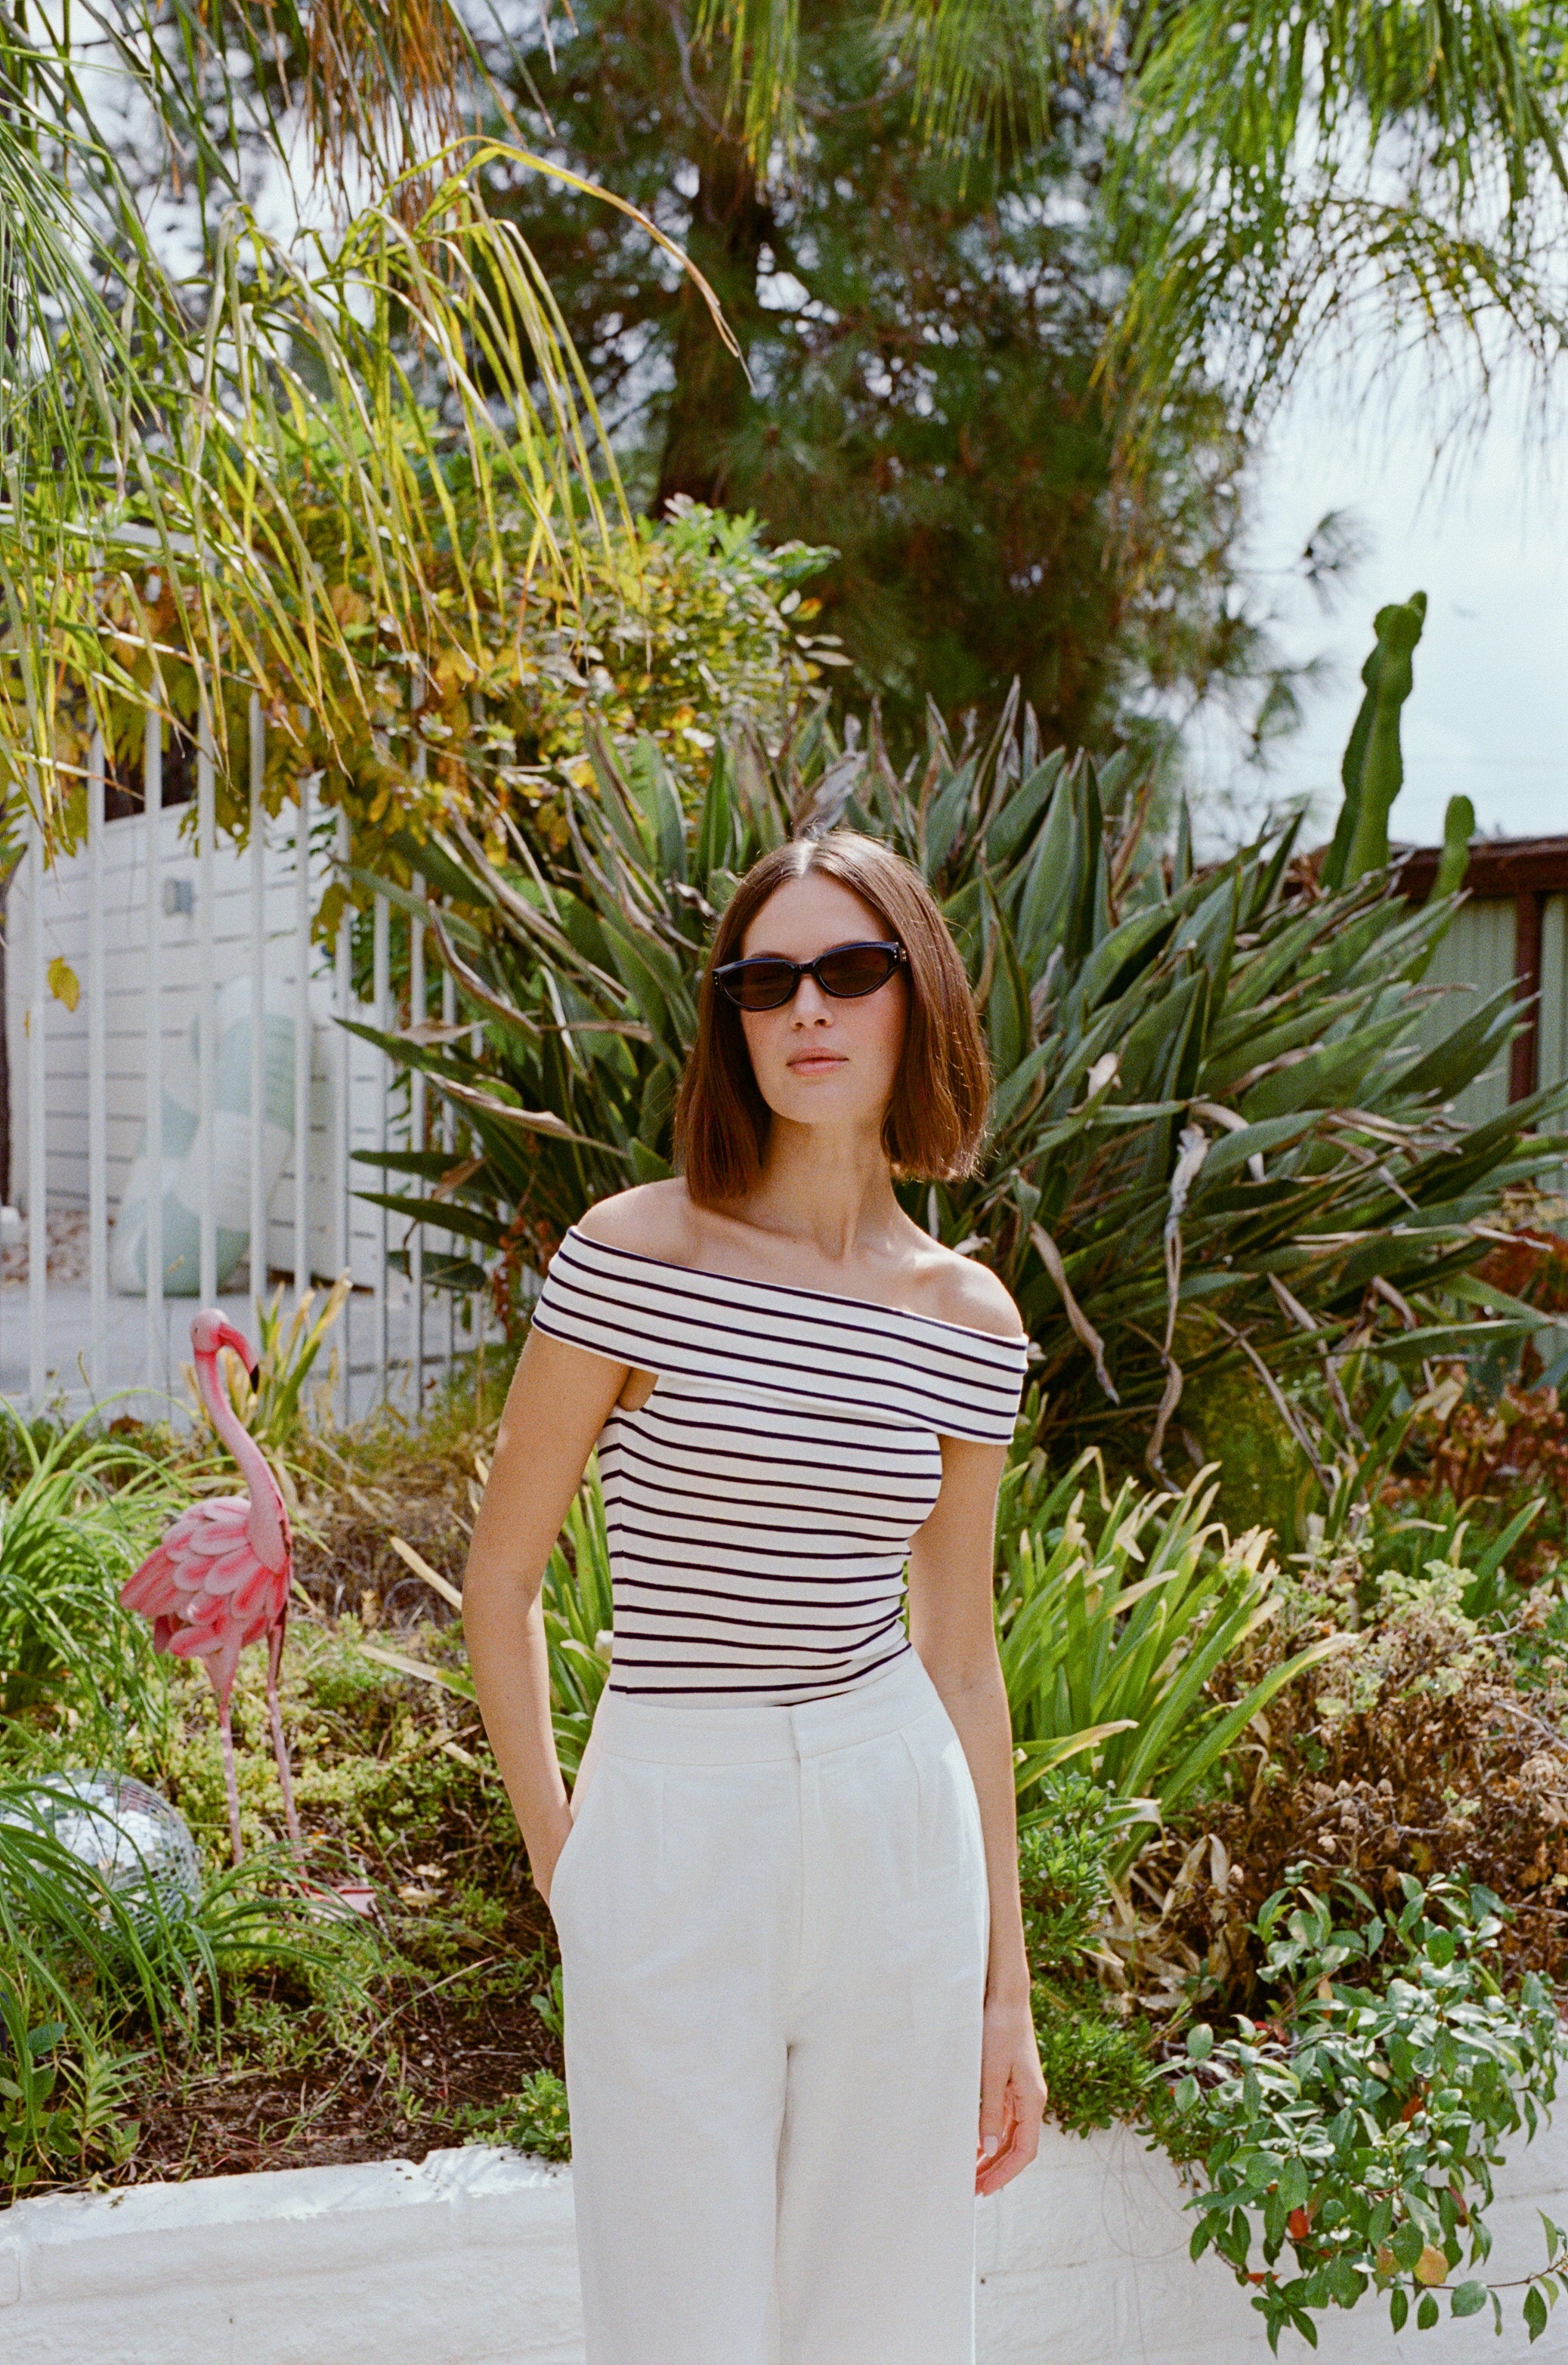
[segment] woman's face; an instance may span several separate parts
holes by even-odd
[[[805,1126],[833,1125],[879,1132],[894,1087],[903,1048],[908,1005],[905,972],[902,968],[878,991],[857,999],[826,996],[813,977],[801,978],[792,1000],[775,1011],[740,1013],[757,1086],[768,1108],[779,1118]],[[811,871],[778,889],[748,925],[738,957],[779,956],[803,963],[841,944],[893,941],[892,933],[876,910],[839,880]]]

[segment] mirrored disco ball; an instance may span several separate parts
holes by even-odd
[[[55,1774],[10,1801],[6,1820],[31,1823],[99,1874],[106,1885],[134,1907],[138,1900],[155,1897],[167,1917],[182,1914],[199,1900],[202,1885],[200,1858],[190,1830],[180,1813],[156,1791],[132,1777],[102,1770]]]

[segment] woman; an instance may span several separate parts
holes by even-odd
[[[1010,1732],[991,1615],[994,1507],[1026,1354],[1015,1307],[993,1274],[931,1240],[898,1206],[893,1175],[953,1178],[973,1168],[989,1081],[962,964],[923,881],[889,849],[845,832],[775,849],[741,880],[718,928],[676,1117],[683,1173],[592,1207],[554,1259],[509,1398],[467,1566],[464,1619],[484,1720],[562,1945],[576,2196],[589,2365],[968,2365],[973,2355],[973,2207],[1035,2157],[1045,2096],[1031,2018],[1017,1881]],[[611,1674],[570,1800],[553,1748],[540,1588],[548,1554],[596,1445],[609,1517],[615,1598]]]

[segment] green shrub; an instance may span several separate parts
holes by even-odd
[[[322,1959],[321,1943],[309,1935],[309,1909],[276,1860],[260,1856],[213,1879],[188,1911],[150,1890],[127,1897],[28,1818],[32,1785],[0,1784],[0,2146],[12,2196],[39,2181],[121,2161],[134,2146],[135,2131],[118,2116],[136,2044],[161,2055],[169,2040],[193,2041],[200,2029],[218,2039],[225,1979],[252,1967],[305,1971]]]
[[[1158,2071],[1151,2057],[1152,2028],[1141,2014],[1122,2018],[1091,1980],[1047,1979],[1035,1981],[1032,1992],[1033,2017],[1049,2097],[1049,2115],[1064,2131],[1083,2135],[1116,2122],[1137,2123],[1148,2115],[1151,2092],[1157,2088]]]
[[[118,1588],[152,1542],[178,1499],[171,1481],[151,1459],[113,1438],[89,1436],[89,1415],[66,1429],[37,1433],[0,1398],[0,1423],[21,1474],[8,1498],[0,1502],[0,1720],[46,1709],[66,1691],[93,1723],[92,1738],[103,1745],[126,1719],[153,1709],[151,1638],[146,1623],[119,1608]]]
[[[1019,1876],[1028,1960],[1035,1973],[1078,1967],[1093,1945],[1097,1928],[1111,1900],[1110,1855],[1127,1821],[1127,1805],[1080,1770],[1062,1768],[1044,1775],[1036,1792],[1036,1816],[1019,1833]]]
[[[1532,2136],[1554,2094],[1563,2039],[1550,1991],[1531,1974],[1512,1999],[1503,1994],[1493,1963],[1503,1908],[1488,1889],[1443,1879],[1423,1885],[1406,1875],[1401,1911],[1385,1918],[1358,1886],[1343,1879],[1327,1895],[1300,1880],[1269,1899],[1256,1927],[1266,1950],[1264,1978],[1282,1991],[1276,2016],[1219,2042],[1204,2023],[1190,2029],[1170,2140],[1202,2165],[1209,2187],[1190,2204],[1201,2216],[1191,2245],[1194,2259],[1212,2246],[1255,2291],[1272,2347],[1288,2326],[1316,2343],[1313,2312],[1352,2305],[1373,2286],[1387,2292],[1395,2332],[1414,2311],[1422,2329],[1439,2320],[1438,2289],[1448,2288],[1450,2314],[1462,2318],[1491,2304],[1501,2330],[1501,2299],[1473,2276],[1449,2287],[1462,2262],[1483,2264],[1491,2244],[1484,2220],[1503,2138],[1523,2128]],[[1558,2275],[1568,2275],[1568,2245],[1550,2228],[1548,2270],[1530,2284],[1525,2310],[1534,2337]],[[1282,2274],[1276,2264],[1289,2243],[1296,2271]]]
[[[1143,2116],[1155,2074],[1150,2064],[1150,2026],[1141,2015],[1125,2015],[1087,1970],[1114,1895],[1109,1864],[1132,1812],[1126,1802],[1078,1769],[1062,1767],[1045,1774],[1036,1794],[1036,1817],[1019,1834],[1019,1873],[1026,1949],[1032,1979],[1032,2009],[1053,2120],[1069,2131],[1080,2133]]]

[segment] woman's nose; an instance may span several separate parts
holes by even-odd
[[[795,1024],[807,1025],[832,1023],[831,999],[824,994],[815,979],[806,974],[800,979],[793,1003],[792,1016]]]

